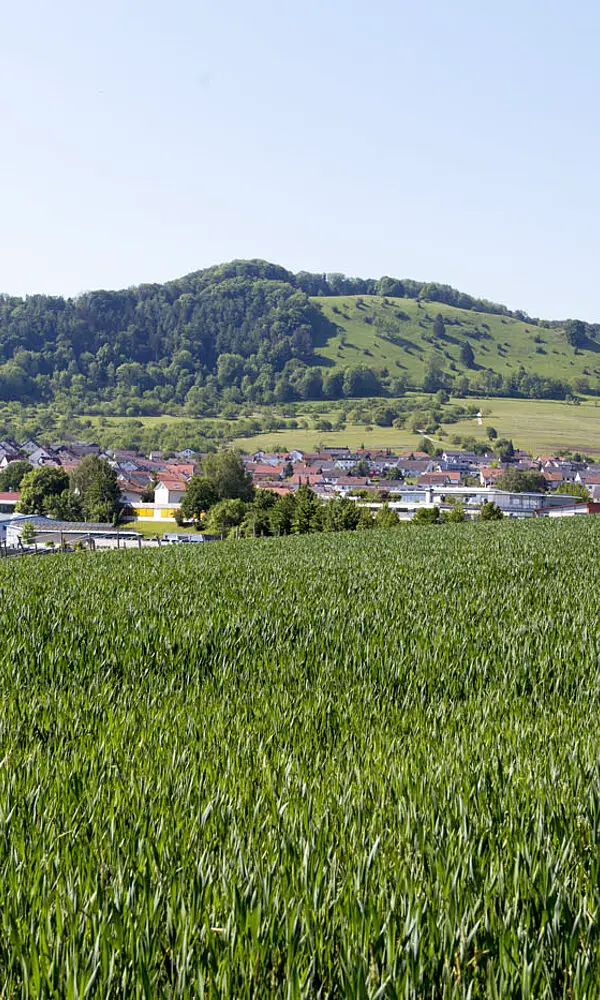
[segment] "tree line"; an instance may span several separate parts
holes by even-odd
[[[230,450],[207,456],[200,472],[191,478],[186,488],[178,515],[179,522],[195,523],[198,528],[221,537],[262,537],[321,532],[333,532],[395,527],[401,523],[397,513],[385,503],[375,510],[347,498],[336,498],[323,501],[305,484],[296,491],[279,495],[270,490],[255,489],[239,455]],[[437,508],[424,507],[415,513],[412,522],[418,525],[460,522],[467,520],[462,505],[456,504],[448,511],[442,512]],[[503,513],[493,504],[485,504],[480,516],[485,520],[499,520]]]
[[[18,513],[53,517],[63,521],[78,522],[114,523],[119,517],[121,506],[117,474],[107,461],[95,455],[89,455],[84,457],[77,467],[70,474],[62,467],[44,466],[33,468],[25,461],[11,463],[0,474],[0,491],[19,491],[21,495],[16,509]]]
[[[74,298],[34,295],[24,298],[0,295],[0,402],[51,403],[62,412],[94,412],[110,403],[111,412],[128,416],[157,415],[175,407],[191,417],[216,415],[226,407],[310,399],[330,399],[400,395],[407,386],[402,378],[374,366],[356,364],[343,371],[328,371],[315,363],[314,344],[336,334],[337,326],[320,310],[317,298],[345,294],[407,297],[443,303],[465,309],[505,314],[536,323],[530,318],[443,285],[388,278],[374,279],[347,278],[341,274],[296,274],[263,261],[235,261],[162,284],[151,284],[118,291],[98,290]],[[458,378],[442,370],[434,357],[426,367],[422,388],[428,391],[450,386],[463,394],[514,395],[535,398],[563,398],[573,389],[564,382],[520,372],[505,379],[483,370]],[[595,328],[574,319],[567,324],[566,337],[576,350],[597,334]],[[473,350],[464,343],[461,358],[468,370],[473,366]],[[433,322],[433,335],[445,325],[440,315]]]

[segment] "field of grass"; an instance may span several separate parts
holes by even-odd
[[[404,374],[420,385],[428,361],[434,355],[445,370],[473,375],[460,360],[460,346],[467,341],[475,352],[475,369],[490,369],[504,376],[517,372],[520,366],[540,375],[570,380],[583,375],[596,382],[600,374],[600,345],[590,341],[587,349],[577,353],[567,343],[561,328],[548,329],[498,315],[468,311],[433,302],[420,302],[409,299],[384,299],[373,296],[316,298],[323,312],[338,328],[338,334],[318,343],[316,353],[325,364],[344,367],[353,364],[366,364],[373,367],[387,367],[392,374]],[[444,339],[433,338],[433,322],[438,313],[442,315],[446,328]]]
[[[349,423],[344,431],[324,431],[315,429],[282,430],[255,435],[249,438],[240,437],[234,440],[235,446],[250,453],[261,449],[267,451],[276,450],[280,447],[289,450],[295,448],[302,450],[314,451],[321,445],[357,447],[388,447],[404,450],[418,447],[419,437],[406,430],[375,427],[367,431],[365,426]],[[315,420],[310,420],[314,428]],[[328,414],[324,409],[323,414]]]
[[[165,414],[160,416],[138,416],[134,417],[120,416],[110,416],[86,415],[85,418],[89,420],[93,426],[107,426],[118,425],[124,423],[133,423],[138,422],[145,427],[153,427],[161,425],[170,425],[194,421],[193,418]]]
[[[149,521],[142,521],[128,522],[124,525],[127,529],[134,530],[143,535],[148,536],[162,535],[165,533],[196,533],[195,527],[183,526],[178,526],[175,522],[163,521],[147,520]]]
[[[577,405],[564,402],[494,398],[470,398],[464,399],[452,399],[450,403],[466,406],[477,406],[483,415],[483,425],[474,417],[456,423],[442,425],[441,436],[433,438],[436,444],[448,447],[453,436],[471,436],[487,441],[486,428],[493,425],[500,437],[513,439],[516,446],[524,448],[535,455],[579,450],[591,455],[600,453],[600,400],[592,398]],[[277,445],[313,451],[319,442],[335,446],[389,448],[400,451],[418,448],[420,436],[405,428],[382,427],[348,422],[344,430],[321,431],[315,425],[325,417],[334,422],[338,404],[321,403],[297,406],[298,418],[310,424],[309,429],[283,430],[234,439],[235,444],[247,452],[259,450],[273,450]],[[426,397],[422,397],[426,408]],[[373,406],[381,404],[379,399]]]
[[[576,405],[565,402],[500,399],[469,399],[468,402],[478,405],[483,415],[483,427],[479,427],[477,419],[471,419],[443,427],[445,435],[472,435],[483,438],[486,426],[494,426],[501,437],[513,439],[518,446],[524,448],[534,455],[545,454],[557,454],[569,450],[577,450],[594,456],[600,453],[600,400],[593,398]]]
[[[0,563],[3,639],[0,649],[0,913],[0,995],[8,997],[336,998],[592,998],[600,981],[600,601],[596,580],[600,549],[600,519],[446,526],[427,530],[408,525],[384,532],[240,542],[140,552],[88,553]]]

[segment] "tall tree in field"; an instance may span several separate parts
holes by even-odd
[[[469,369],[473,369],[475,362],[475,357],[473,349],[470,343],[466,342],[461,346],[460,353],[460,361]]]
[[[492,502],[487,502],[482,505],[479,517],[483,521],[498,521],[503,519],[503,513],[501,509]]]
[[[303,534],[322,530],[321,503],[312,490],[306,486],[301,486],[296,493],[296,500],[294,514],[292,524],[292,532],[298,534]]]
[[[438,314],[435,318],[433,325],[433,333],[436,338],[443,338],[445,334],[445,326],[442,314]]]
[[[208,521],[208,530],[224,538],[229,534],[232,529],[237,527],[242,524],[248,509],[247,504],[239,499],[225,499],[220,501],[211,508]]]
[[[181,512],[186,520],[198,520],[218,502],[219,498],[214,480],[195,473],[187,484],[181,502]]]
[[[496,485],[499,489],[511,492],[538,492],[547,489],[547,481],[542,473],[533,471],[523,471],[507,467],[497,481]]]
[[[95,455],[87,455],[73,472],[71,478],[71,488],[74,495],[80,499],[86,520],[106,523],[113,521],[118,512],[120,500],[120,491],[115,470],[111,467],[107,461]]]
[[[569,344],[574,347],[581,347],[585,341],[586,335],[586,330],[585,323],[580,320],[568,320],[565,324],[564,330],[566,339]]]
[[[423,380],[423,390],[429,393],[433,393],[444,387],[445,379],[445,374],[442,368],[440,359],[433,353],[427,361]]]
[[[271,528],[272,533],[277,536],[282,535],[288,535],[291,533],[293,524],[296,504],[296,499],[295,494],[291,493],[286,495],[279,497],[269,513]]]
[[[21,529],[21,541],[24,546],[29,546],[34,544],[36,540],[36,531],[34,525],[31,521],[25,521]]]
[[[252,475],[246,470],[240,455],[232,451],[223,451],[208,455],[204,461],[202,470],[205,477],[212,480],[218,499],[239,499],[250,502],[253,498]]]
[[[573,496],[579,501],[584,501],[588,502],[592,500],[592,498],[588,490],[584,484],[572,482],[564,482],[559,485],[554,492],[558,494]]]

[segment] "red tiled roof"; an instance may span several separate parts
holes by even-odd
[[[289,486],[282,484],[273,483],[265,482],[261,484],[261,489],[268,490],[277,494],[281,496],[287,495],[294,492]]]
[[[294,475],[314,475],[318,470],[318,463],[311,464],[299,463],[293,463],[293,467]]]
[[[283,473],[283,466],[275,466],[264,463],[249,463],[246,468],[253,476],[266,475],[275,478]]]
[[[144,486],[138,483],[123,479],[119,479],[118,484],[122,492],[134,493],[140,495],[148,489],[148,485]]]
[[[186,479],[191,477],[195,471],[195,467],[193,463],[175,463],[167,462],[167,470],[171,473],[185,477]]]
[[[357,477],[341,476],[335,479],[331,476],[331,480],[334,486],[353,487],[362,488],[368,485],[371,480],[367,477]]]
[[[187,485],[186,481],[182,479],[178,479],[167,477],[159,477],[159,484],[164,486],[168,489],[172,491],[184,491]]]
[[[320,474],[310,475],[312,474],[304,474],[298,475],[294,474],[289,481],[291,484],[302,485],[312,485],[316,483],[323,483],[323,476]]]
[[[20,492],[0,492],[0,502],[18,502],[21,496]]]
[[[447,485],[457,480],[451,477],[451,473],[442,472],[440,473],[432,472],[430,473],[425,473],[420,476],[417,481],[418,485]]]

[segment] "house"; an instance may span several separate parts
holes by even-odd
[[[369,466],[371,471],[375,473],[383,473],[390,469],[398,467],[400,460],[399,456],[393,455],[384,456],[376,455],[369,458]]]
[[[0,492],[0,514],[10,514],[14,513],[16,506],[20,499],[20,492]]]
[[[141,456],[136,459],[136,466],[139,471],[144,471],[152,473],[164,473],[168,472],[167,466],[164,461],[152,461],[142,456]]]
[[[417,483],[418,486],[455,486],[460,485],[461,473],[457,471],[450,472],[444,471],[442,472],[431,472],[425,473],[418,478]]]
[[[561,473],[563,482],[574,482],[579,469],[575,464],[571,462],[562,461],[558,463],[557,470]]]
[[[397,457],[401,460],[430,460],[429,454],[425,452],[416,450],[408,453],[403,453]]]
[[[293,464],[293,469],[294,475],[303,475],[301,476],[321,474],[321,466],[319,462],[316,462],[311,464],[300,462]]]
[[[15,442],[11,440],[0,441],[0,469],[3,469],[12,462],[25,459],[25,457]]]
[[[403,477],[417,477],[425,473],[435,471],[435,467],[434,463],[430,457],[426,459],[408,459],[400,456],[396,466]]]
[[[289,485],[289,481],[284,483],[274,480],[270,481],[268,480],[260,481],[259,489],[263,490],[267,490],[274,493],[279,496],[285,496],[296,491],[297,487]]]
[[[166,469],[171,475],[180,476],[188,480],[196,473],[196,466],[192,463],[174,463],[170,461],[167,461],[166,465]]]
[[[259,483],[263,480],[269,480],[282,479],[284,470],[283,466],[273,466],[269,464],[261,463],[250,463],[246,465],[247,471],[251,474],[254,483]]]
[[[504,473],[504,468],[499,468],[485,467],[479,467],[479,476],[482,486],[494,486]]]
[[[564,482],[562,470],[558,469],[544,469],[543,476],[548,485],[555,488]]]
[[[331,479],[331,484],[336,492],[345,495],[355,492],[356,490],[363,489],[371,484],[371,480],[367,477],[345,477],[341,476],[335,479]]]
[[[179,479],[170,479],[166,478],[159,480],[154,492],[154,501],[155,505],[167,506],[180,504],[184,494],[186,486],[185,480]]]
[[[93,442],[71,442],[67,445],[63,444],[51,444],[51,451],[56,454],[63,464],[63,455],[66,462],[77,462],[88,455],[93,455],[100,456],[101,452],[100,446]]]
[[[294,475],[287,481],[292,486],[300,487],[301,486],[307,486],[312,487],[315,485],[324,483],[324,476],[320,473],[313,473],[315,474],[308,473],[298,474],[294,471]]]
[[[575,480],[576,483],[584,485],[588,487],[593,486],[600,485],[600,473],[596,472],[591,472],[587,470],[576,473]]]
[[[118,477],[118,485],[121,492],[121,501],[126,504],[141,503],[143,494],[147,492],[148,488],[148,484],[142,485],[131,480],[124,478]]]
[[[547,458],[541,462],[542,471],[544,475],[550,473],[554,474],[560,471],[561,477],[561,481],[570,482],[576,481],[576,476],[578,472],[578,468],[573,463],[565,461],[561,459],[553,458]]]
[[[318,452],[305,452],[303,456],[303,460],[307,465],[314,464],[320,464],[333,461],[333,457],[329,452],[322,451]]]
[[[24,455],[28,456],[39,449],[38,443],[32,439],[28,439],[20,445],[20,450]]]
[[[32,466],[37,467],[48,465],[56,466],[56,465],[60,464],[56,456],[49,451],[41,447],[39,447],[34,450],[27,452],[27,460]]]
[[[139,457],[136,451],[126,449],[113,449],[111,452],[112,457],[119,463],[132,460],[134,461]]]
[[[347,459],[351,457],[351,450],[347,447],[344,446],[340,447],[329,447],[325,445],[323,447],[323,451],[328,454],[328,456],[334,459]]]
[[[132,473],[138,471],[138,466],[137,462],[133,459],[123,459],[115,463],[113,460],[113,467],[122,472],[127,473]]]
[[[442,460],[447,470],[452,469],[463,471],[469,471],[472,467],[477,465],[479,460],[476,454],[472,452],[445,450],[442,455]]]

